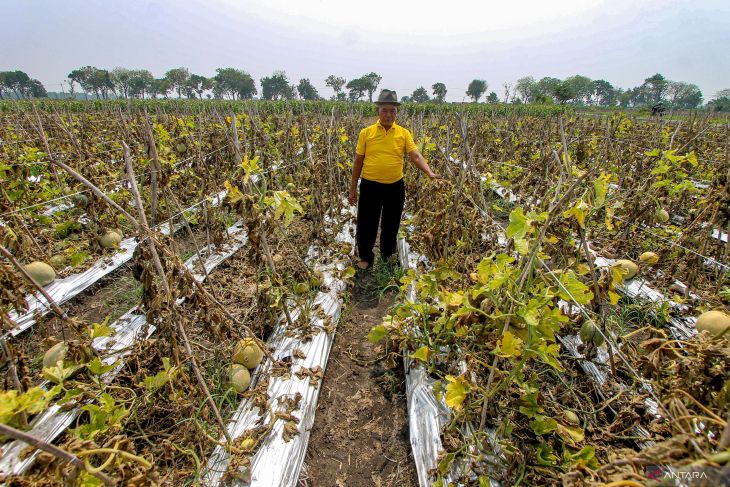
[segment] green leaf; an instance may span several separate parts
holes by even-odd
[[[538,415],[529,423],[534,432],[539,435],[545,435],[557,430],[559,424],[555,420],[549,417]]]
[[[110,315],[105,318],[103,322],[99,323],[94,323],[91,338],[93,339],[101,337],[105,337],[112,336],[116,333],[114,329],[108,324],[110,319],[111,315]]]
[[[537,447],[536,455],[537,463],[542,466],[553,466],[557,465],[559,458],[554,452],[551,446],[546,443],[543,443]]]
[[[341,276],[345,279],[354,277],[356,273],[356,271],[354,267],[351,266],[343,270]]]
[[[411,358],[427,363],[431,352],[428,346],[421,346],[417,351],[410,355],[408,356]]]
[[[563,456],[573,467],[582,466],[596,470],[600,465],[595,457],[595,449],[592,445],[588,445],[573,454],[567,447],[563,452]]]
[[[388,331],[384,325],[380,324],[372,328],[368,334],[368,340],[372,343],[377,343],[379,342],[388,336]]]
[[[581,305],[586,305],[595,297],[588,287],[580,281],[572,270],[569,270],[561,275],[560,278],[559,296],[566,301],[574,301]]]
[[[117,361],[109,365],[104,364],[99,357],[95,357],[92,361],[86,364],[87,368],[92,375],[100,376],[112,370],[116,367],[119,362]]]
[[[509,224],[507,228],[507,238],[515,238],[515,240],[522,239],[527,235],[529,225],[528,220],[521,207],[518,207],[512,211],[509,216]]]
[[[56,365],[49,367],[43,369],[42,374],[44,378],[55,384],[62,384],[67,379],[71,377],[81,366],[76,365],[72,365],[68,367],[64,366],[60,360]]]
[[[463,403],[470,389],[470,387],[464,376],[454,377],[448,374],[446,378],[449,383],[447,384],[445,401],[448,407],[460,412]]]
[[[275,191],[272,196],[264,198],[264,202],[275,210],[274,218],[277,219],[284,217],[284,227],[288,226],[294,216],[295,211],[303,215],[303,209],[296,199],[286,191]]]
[[[500,339],[496,348],[495,347],[495,352],[498,356],[506,358],[518,357],[522,354],[523,344],[523,340],[513,335],[510,331],[506,331]]]

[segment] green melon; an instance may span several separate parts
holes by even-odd
[[[38,261],[34,261],[24,267],[30,276],[41,286],[45,286],[53,282],[56,276],[54,269],[51,266],[44,262]]]
[[[637,264],[630,260],[624,259],[619,259],[614,263],[612,267],[619,267],[622,272],[624,280],[632,279],[638,272],[638,268]]]
[[[252,369],[256,367],[263,359],[263,351],[260,349],[255,340],[248,338],[244,338],[237,343],[234,350],[233,361],[234,363],[243,365],[247,368]]]
[[[65,268],[67,264],[67,260],[65,256],[61,254],[59,254],[52,256],[49,260],[49,264],[55,269],[59,270]]]
[[[581,341],[587,344],[592,343],[597,347],[602,345],[605,341],[604,337],[601,333],[593,323],[589,321],[585,321],[581,327],[579,334]]]
[[[657,221],[661,223],[667,223],[669,220],[669,213],[661,207],[656,209],[654,215]]]
[[[730,328],[730,316],[721,311],[713,310],[701,314],[698,318],[696,324],[696,328],[698,332],[704,331],[708,331],[713,335],[718,335],[724,332],[728,328]]]
[[[233,389],[238,393],[242,393],[246,391],[249,386],[251,381],[251,377],[249,371],[245,367],[241,367],[232,371],[230,379],[230,384]]]
[[[652,252],[645,252],[640,255],[639,260],[643,263],[652,266],[656,264],[659,260],[659,256],[656,253]]]
[[[294,292],[297,294],[304,294],[308,293],[310,289],[309,285],[305,282],[299,282],[301,283],[297,283],[294,287]]]
[[[104,248],[117,248],[123,239],[122,235],[121,235],[114,231],[107,231],[99,240],[99,244]]]
[[[54,366],[59,362],[63,362],[65,360],[68,350],[67,344],[63,340],[50,348],[46,351],[43,357],[43,368],[46,368]]]

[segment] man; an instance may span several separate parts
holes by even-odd
[[[424,158],[417,149],[410,131],[394,123],[399,104],[395,91],[383,89],[376,102],[378,109],[378,122],[361,130],[358,140],[349,196],[349,203],[354,204],[358,201],[357,192],[357,184],[360,177],[360,195],[358,205],[357,240],[359,258],[358,267],[363,270],[371,266],[374,260],[373,249],[379,224],[381,233],[380,238],[380,252],[383,260],[387,260],[396,252],[396,241],[405,199],[405,189],[403,179],[403,154],[408,153],[412,163],[432,179],[436,177]]]

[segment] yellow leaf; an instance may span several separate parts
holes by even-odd
[[[522,354],[523,342],[520,338],[513,335],[510,331],[506,331],[499,341],[495,352],[498,356],[506,358],[513,357],[518,357]]]
[[[422,347],[412,354],[408,357],[427,363],[431,352],[428,346],[422,346]]]
[[[470,389],[469,384],[463,376],[456,378],[448,374],[446,377],[449,383],[446,387],[446,394],[445,401],[448,407],[460,412],[463,403]]]

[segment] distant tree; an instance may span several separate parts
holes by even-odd
[[[420,103],[429,102],[430,98],[427,91],[424,87],[419,87],[412,93],[411,98],[412,102]]]
[[[16,98],[25,98],[25,90],[31,80],[29,76],[25,72],[18,70],[15,71],[7,71],[2,73],[2,84],[4,91],[8,92],[12,91]]]
[[[214,83],[209,78],[195,74],[191,74],[187,81],[185,83],[183,91],[186,97],[191,98],[202,98],[205,91],[211,89]]]
[[[530,103],[534,102],[537,89],[537,83],[535,79],[531,76],[527,76],[522,78],[518,79],[515,85],[515,91],[520,98],[522,102],[526,103]]]
[[[707,108],[708,110],[718,112],[730,112],[730,89],[725,89],[716,93],[715,98],[709,102],[708,101]]]
[[[486,91],[488,86],[486,81],[482,80],[474,79],[470,83],[466,92],[467,96],[471,97],[474,102],[478,102],[481,97]]]
[[[504,97],[503,102],[505,103],[509,103],[511,95],[512,89],[512,84],[508,82],[504,82],[502,85],[504,92]]]
[[[440,103],[444,102],[447,91],[446,84],[439,82],[433,84],[431,88],[432,88],[433,92],[432,93],[435,97],[435,101]]]
[[[537,82],[534,96],[537,102],[544,103],[549,97],[551,100],[556,97],[556,91],[558,87],[563,82],[557,78],[548,77],[544,77]]]
[[[48,95],[46,89],[40,81],[36,79],[30,79],[25,88],[25,92],[26,96],[33,98],[46,98]]]
[[[111,71],[110,76],[115,91],[118,95],[125,99],[129,97],[130,87],[130,83],[132,75],[132,71],[126,68],[120,67],[116,67]]]
[[[297,91],[302,99],[309,100],[316,100],[320,98],[317,90],[311,83],[309,79],[305,78],[300,80],[297,87]]]
[[[349,96],[350,101],[359,101],[369,89],[371,85],[371,81],[364,77],[351,79],[346,85],[346,87],[349,91]]]
[[[267,100],[292,99],[295,95],[295,91],[289,83],[288,78],[285,71],[277,70],[270,76],[261,79],[262,93],[263,98]]]
[[[491,104],[495,104],[499,102],[497,93],[493,91],[491,92],[490,92],[486,99],[487,102]]]
[[[109,91],[113,91],[114,89],[110,73],[106,70],[90,66],[86,66],[73,71],[68,75],[71,85],[71,90],[73,94],[73,82],[78,83],[86,94],[94,93],[97,99],[101,97],[107,99]]]
[[[618,96],[618,100],[619,104],[622,108],[626,108],[631,106],[634,95],[634,89],[628,89],[621,92]]]
[[[661,102],[664,98],[666,94],[668,86],[668,81],[662,74],[657,73],[654,75],[645,79],[642,87],[646,92],[648,98],[646,102],[651,104]]]
[[[599,106],[614,106],[616,103],[618,95],[618,91],[613,86],[610,82],[603,80],[595,80],[593,83],[593,95]]]
[[[163,98],[167,98],[167,94],[171,92],[173,89],[172,83],[168,78],[164,77],[165,78],[154,79],[150,86],[149,91],[150,95],[154,98],[157,98],[157,96],[162,96]]]
[[[575,99],[577,95],[574,89],[573,84],[567,81],[563,81],[555,87],[554,92],[554,97],[559,103],[564,104],[571,100]]]
[[[83,82],[87,76],[86,72],[83,67],[79,69],[76,69],[70,72],[67,77],[69,79],[70,91],[73,98],[75,88],[74,83],[77,83],[83,90]]]
[[[564,101],[570,101],[575,104],[579,105],[590,104],[592,100],[592,96],[594,91],[594,87],[593,80],[585,76],[580,75],[576,75],[565,79],[561,84],[563,87],[561,92],[561,96],[558,96],[559,101],[568,92],[572,94],[572,97]]]
[[[211,82],[213,93],[216,98],[220,98],[224,96],[229,96],[234,99],[250,99],[258,93],[255,81],[249,74],[244,71],[233,68],[218,68]]]
[[[153,94],[155,79],[151,72],[145,69],[141,69],[139,70],[134,70],[130,71],[129,88],[129,96],[131,97],[144,99],[146,94]]]
[[[333,99],[339,99],[341,98],[340,94],[345,95],[342,93],[342,89],[346,82],[345,77],[339,77],[335,75],[331,75],[326,78],[325,82],[326,86],[332,88],[335,94],[334,93]]]
[[[406,95],[401,97],[401,102],[404,103],[408,103],[412,101],[411,97]]]
[[[372,72],[363,76],[362,78],[367,81],[366,90],[368,94],[370,103],[373,101],[373,94],[377,89],[378,86],[382,79],[381,76],[373,72]]]
[[[165,73],[165,78],[169,80],[171,88],[177,92],[179,98],[181,98],[186,86],[186,84],[190,76],[188,69],[184,67],[180,67],[169,70]]]
[[[668,102],[673,108],[688,109],[698,108],[702,101],[702,93],[697,85],[683,82],[668,81],[668,84],[666,93]]]

